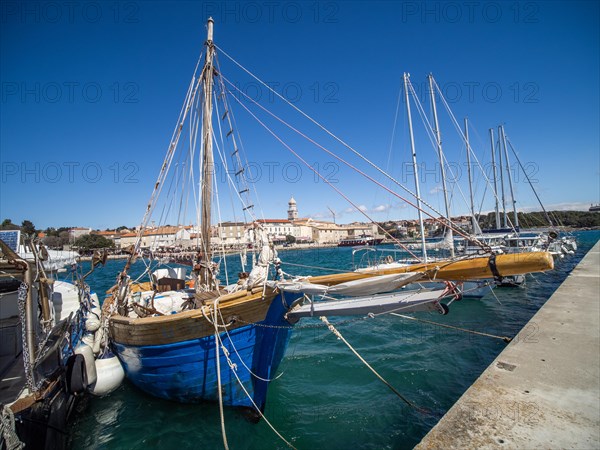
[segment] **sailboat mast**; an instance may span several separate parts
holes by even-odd
[[[506,142],[506,138],[503,126],[500,126],[501,134],[502,132],[501,139],[504,150],[505,159],[511,197],[512,205],[513,203],[514,225],[515,229],[518,230],[519,224],[518,220],[518,216],[515,197],[513,188],[512,177],[511,173],[507,146]]]
[[[441,174],[446,218],[448,222],[447,230],[446,231],[449,235],[450,242],[453,242],[453,232],[451,226],[450,227],[451,220],[448,196],[446,185],[445,168],[442,146],[438,120],[434,89],[433,86],[433,77],[431,73],[428,76],[430,91],[430,97],[432,108],[435,129],[434,130],[435,134]],[[454,257],[454,245],[451,245],[450,250],[451,256]]]
[[[470,157],[470,150],[468,128],[468,120],[465,116],[464,123],[464,129],[466,148],[467,169],[468,175],[468,179],[470,199],[470,205],[472,221],[473,234],[477,234],[479,228],[475,214],[474,201],[473,194],[472,177]]]
[[[213,58],[215,50],[213,40],[213,19],[209,18],[207,24],[206,57],[203,73],[204,80],[203,85],[204,100],[203,109],[202,138],[203,149],[202,172],[201,195],[201,235],[203,246],[202,268],[200,272],[200,281],[203,286],[210,286],[212,279],[210,266],[212,257],[210,244],[211,214],[211,210],[213,190],[213,182],[214,160],[212,148],[212,104],[213,82]]]
[[[508,225],[506,210],[505,194],[504,183],[503,166],[502,159],[501,136],[501,125],[498,128],[498,152],[500,173],[501,195],[502,199],[503,221],[503,227],[507,229]]]
[[[491,155],[493,183],[494,194],[495,208],[495,219],[496,229],[500,229],[499,201],[498,195],[497,182],[497,173],[495,159],[495,151],[494,132],[493,127],[489,129],[491,148]]]
[[[416,199],[417,203],[422,249],[423,259],[426,264],[428,260],[427,255],[425,241],[424,227],[421,204],[420,187],[419,188],[418,172],[414,138],[410,105],[408,90],[409,74],[404,73],[404,85],[408,124],[409,126],[409,133],[414,175],[415,179]]]

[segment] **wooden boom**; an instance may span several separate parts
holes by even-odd
[[[316,284],[332,285],[374,276],[398,273],[430,271],[436,280],[462,281],[500,277],[552,270],[554,266],[554,260],[549,252],[529,252],[527,253],[501,254],[495,256],[496,273],[494,273],[493,264],[490,264],[491,256],[483,256],[460,260],[448,261],[439,261],[431,263],[410,265],[366,272],[353,272],[311,277],[307,280]]]

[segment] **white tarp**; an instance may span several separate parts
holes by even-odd
[[[48,259],[42,263],[46,271],[56,271],[68,265],[76,264],[77,260],[78,254],[72,251],[47,250],[48,252]],[[19,251],[19,256],[25,260],[30,261],[34,261],[34,254],[31,252]]]
[[[270,282],[271,286],[287,292],[302,293],[312,295],[333,294],[349,296],[360,296],[393,291],[405,285],[419,280],[424,277],[425,273],[417,273],[410,272],[406,273],[376,276],[338,284],[330,286],[315,284],[306,281],[300,280],[288,282]]]

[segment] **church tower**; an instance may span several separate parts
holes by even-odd
[[[295,200],[292,195],[288,203],[289,207],[288,210],[288,220],[292,221],[292,222],[297,219],[298,219],[298,214],[297,205]]]

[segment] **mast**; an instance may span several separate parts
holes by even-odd
[[[412,157],[414,175],[415,181],[416,197],[420,229],[423,259],[426,264],[427,262],[427,255],[425,242],[424,227],[422,213],[418,175],[417,161],[415,148],[411,114],[410,104],[408,91],[409,75],[410,74],[404,73],[405,100],[406,100],[407,115],[409,127],[409,133]]]
[[[203,73],[204,80],[203,85],[204,100],[203,109],[202,138],[203,149],[201,195],[201,235],[203,246],[200,261],[201,265],[200,272],[200,284],[206,287],[210,290],[212,287],[212,258],[210,242],[211,214],[211,207],[213,191],[213,178],[214,162],[212,148],[212,104],[213,82],[213,58],[215,50],[213,40],[213,19],[209,18],[207,24],[206,57]]]
[[[470,150],[468,128],[468,120],[465,116],[464,122],[465,132],[464,130],[465,136],[466,150],[467,164],[468,178],[470,198],[470,205],[472,221],[473,234],[477,235],[480,231],[479,225],[475,213],[472,182],[472,177],[470,157]]]
[[[504,183],[503,166],[502,159],[501,136],[501,125],[498,128],[498,148],[499,164],[500,168],[499,173],[500,171],[501,195],[502,199],[503,221],[503,227],[508,228],[507,216],[506,211],[505,194]]]
[[[495,200],[495,217],[496,229],[500,229],[499,201],[497,185],[497,173],[495,161],[495,151],[494,132],[493,127],[489,129],[491,148],[491,157],[493,176],[494,202]]]
[[[511,197],[512,205],[513,203],[514,225],[515,229],[518,231],[519,226],[517,209],[516,204],[513,188],[512,177],[511,173],[507,146],[506,142],[506,138],[503,126],[501,125],[499,128],[502,134],[501,139],[503,145],[505,157],[506,165],[506,169],[508,174],[508,178]]]
[[[453,231],[451,225],[450,227],[451,220],[448,196],[446,185],[445,169],[443,153],[437,113],[435,98],[435,94],[433,86],[433,77],[431,73],[428,76],[430,91],[430,97],[432,108],[435,129],[434,130],[436,140],[438,155],[440,163],[440,170],[441,174],[445,208],[445,212],[448,223],[446,232],[449,234],[449,239],[453,244]],[[454,257],[454,245],[452,244],[450,248],[451,257]]]

